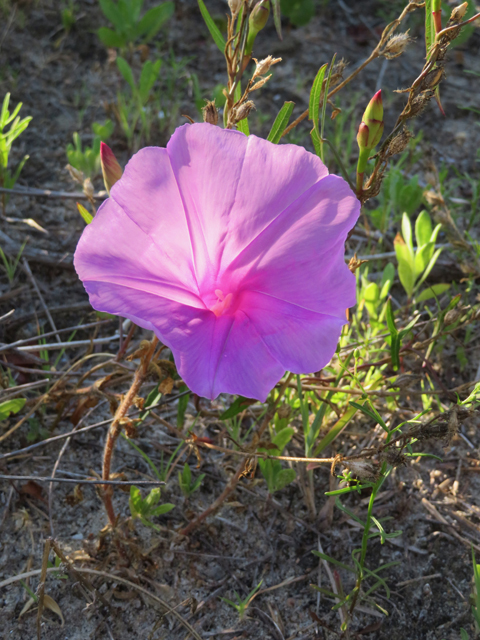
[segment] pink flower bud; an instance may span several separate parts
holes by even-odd
[[[110,147],[103,142],[101,142],[100,149],[100,154],[103,178],[106,190],[109,193],[114,184],[122,177],[123,171]]]

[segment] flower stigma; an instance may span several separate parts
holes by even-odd
[[[225,296],[221,289],[216,289],[215,294],[217,297],[217,302],[209,309],[218,317],[224,314],[231,307],[233,298],[233,294],[229,293]]]

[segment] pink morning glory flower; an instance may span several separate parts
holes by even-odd
[[[180,375],[194,393],[212,399],[225,392],[263,400],[287,370],[297,373],[312,373],[324,367],[333,356],[342,327],[346,322],[346,309],[355,304],[355,278],[344,262],[344,242],[359,216],[359,201],[341,177],[331,175],[318,157],[295,145],[275,145],[260,138],[206,124],[188,124],[176,129],[166,148],[147,147],[135,154],[90,225],[86,227],[76,249],[74,264],[95,309],[128,318],[138,325],[152,331],[171,349]]]

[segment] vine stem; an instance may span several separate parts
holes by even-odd
[[[108,432],[105,444],[103,459],[102,479],[108,481],[110,478],[111,464],[115,445],[121,430],[122,420],[135,399],[148,373],[149,366],[159,339],[155,335],[144,355],[142,355],[140,364],[137,369],[131,386],[117,410]],[[110,524],[113,528],[116,523],[116,517],[112,502],[113,490],[112,485],[103,485],[103,500],[107,513]]]

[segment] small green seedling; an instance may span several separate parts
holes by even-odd
[[[435,250],[435,243],[442,225],[438,224],[433,231],[430,217],[426,211],[422,211],[416,220],[415,231],[417,246],[415,251],[413,244],[412,226],[408,215],[404,212],[402,220],[402,234],[398,233],[394,243],[398,264],[399,277],[409,299],[411,298],[428,276],[441,253],[441,248]]]
[[[154,524],[151,519],[167,513],[173,509],[175,505],[167,503],[157,506],[160,500],[161,494],[160,488],[156,487],[151,490],[145,499],[142,499],[139,487],[131,486],[130,491],[129,505],[131,514],[133,519],[137,518],[145,525],[159,532],[161,528]]]
[[[242,600],[238,593],[235,591],[233,592],[237,602],[234,602],[226,598],[222,597],[220,599],[236,609],[239,615],[239,620],[243,620],[247,609],[249,605],[256,595],[264,580],[261,580],[259,584]]]
[[[128,46],[131,50],[135,42],[141,40],[143,44],[147,44],[154,38],[165,23],[170,19],[174,12],[174,2],[165,2],[150,9],[141,17],[143,0],[119,0],[115,2],[111,0],[98,0],[105,17],[113,24],[114,29],[103,27],[96,32],[103,44],[108,48],[119,48],[123,50]]]
[[[23,104],[19,102],[11,114],[9,111],[10,93],[6,93],[0,113],[0,186],[4,188],[13,188],[19,177],[25,163],[29,156],[25,155],[19,163],[13,173],[9,167],[9,156],[13,143],[25,130],[32,119],[30,116],[20,120],[19,112]],[[3,207],[5,210],[6,202],[6,197],[3,193]]]
[[[282,489],[295,480],[296,474],[295,470],[290,468],[283,468],[282,464],[279,460],[265,459],[259,458],[258,463],[261,471],[267,483],[268,492],[272,494]],[[276,456],[281,455],[284,449],[294,435],[294,429],[291,427],[285,427],[272,439],[272,448],[265,450],[268,454]]]
[[[206,474],[200,474],[198,478],[192,483],[192,475],[190,467],[186,462],[182,471],[178,473],[179,485],[182,492],[186,498],[189,498],[193,493],[199,489]]]
[[[393,282],[395,274],[395,269],[392,263],[388,263],[383,271],[380,285],[375,282],[370,282],[366,276],[362,276],[362,284],[359,297],[359,312],[361,312],[363,306],[367,309],[368,315],[372,320],[383,320],[386,310],[384,303],[387,297]],[[383,303],[383,308],[380,307]]]
[[[474,550],[472,545],[473,579],[473,591],[471,595],[472,609],[472,613],[474,618],[476,631],[477,636],[480,632],[480,564],[477,564]]]
[[[73,133],[73,145],[69,142],[66,151],[68,162],[74,168],[83,173],[85,177],[91,178],[100,173],[101,169],[100,154],[100,146],[102,141],[106,142],[113,132],[114,128],[114,124],[111,120],[107,120],[104,124],[96,123],[92,124],[93,136],[93,142],[91,147],[82,148],[82,143],[78,132]]]
[[[152,116],[146,107],[149,100],[151,91],[158,78],[162,62],[160,59],[153,63],[150,59],[144,62],[138,83],[135,80],[133,72],[131,67],[123,57],[119,56],[117,59],[117,65],[121,74],[129,86],[131,91],[130,95],[123,93],[118,93],[117,98],[117,118],[130,146],[132,143],[136,127],[139,120],[141,121],[141,130],[140,135],[145,137],[145,141],[149,142]]]
[[[12,285],[14,280],[18,265],[27,241],[25,241],[22,245],[16,257],[10,258],[6,255],[0,246],[0,256],[2,260],[8,280],[10,285]]]

